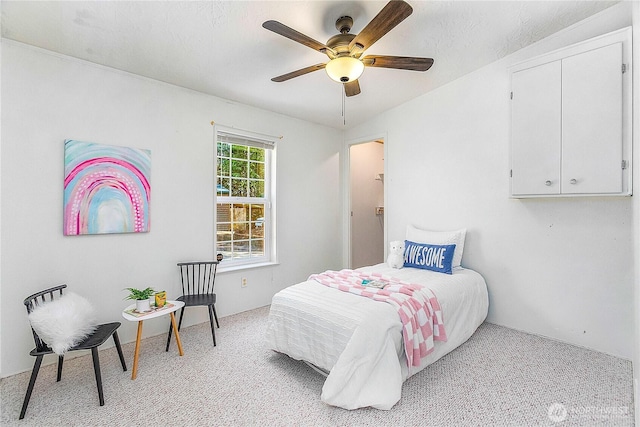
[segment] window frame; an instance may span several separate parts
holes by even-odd
[[[275,176],[276,138],[251,132],[215,125],[214,130],[214,172],[213,176],[214,190],[214,213],[213,217],[214,223],[214,230],[213,237],[215,254],[219,253],[218,246],[218,204],[264,204],[264,211],[263,233],[264,237],[264,254],[260,256],[251,256],[240,258],[224,258],[220,264],[220,270],[230,270],[255,267],[276,263],[275,220]],[[226,142],[238,145],[252,146],[264,149],[264,197],[253,197],[223,196],[218,195],[218,142]],[[249,218],[249,227],[251,227],[251,218]],[[251,245],[251,237],[248,244]]]

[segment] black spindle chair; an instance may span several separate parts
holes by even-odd
[[[117,330],[121,324],[117,322],[102,324],[96,327],[95,331],[78,344],[67,351],[84,350],[91,350],[98,392],[100,406],[104,406],[104,400],[99,358],[98,353],[98,347],[104,343],[108,338],[112,336],[117,349],[122,366],[124,371],[128,371],[126,365],[117,332]],[[36,358],[19,418],[20,420],[24,418],[27,408],[44,355],[49,354],[53,354],[53,350],[43,341],[42,341],[32,327],[32,331],[36,347],[30,353],[31,356],[35,356]],[[36,293],[26,298],[24,302],[28,314],[32,312],[38,305],[44,304],[62,296],[63,290],[67,285],[63,284],[58,286]],[[64,358],[63,354],[58,356],[57,377],[57,383],[61,380],[62,369]]]
[[[183,301],[185,304],[181,311],[178,326],[179,332],[182,322],[185,308],[192,306],[207,306],[209,311],[209,315],[213,340],[213,345],[216,346],[216,341],[214,323],[214,318],[217,326],[219,329],[219,323],[215,307],[216,299],[214,289],[217,267],[220,261],[206,261],[204,262],[186,262],[177,264],[180,269],[182,289],[183,295],[177,298],[178,301]],[[170,324],[166,347],[166,352],[169,349],[172,329]]]

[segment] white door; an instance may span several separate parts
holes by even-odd
[[[562,60],[562,170],[561,189],[564,194],[607,193],[621,193],[623,179],[621,166],[623,145],[622,132],[622,42],[610,45],[566,58]]]
[[[512,150],[511,154],[512,168],[511,191],[513,195],[547,195],[560,193],[561,130],[561,61],[556,61],[512,73],[512,136]]]

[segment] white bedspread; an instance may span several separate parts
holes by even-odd
[[[402,342],[401,323],[397,313],[391,305],[330,288],[313,281],[307,281],[284,289],[273,297],[266,336],[268,347],[298,360],[304,360],[330,372],[323,387],[321,398],[325,403],[347,409],[371,406],[380,409],[389,409],[399,401],[404,380],[440,358],[466,341],[486,318],[488,307],[486,283],[480,274],[472,270],[459,268],[450,275],[412,268],[393,269],[384,264],[359,269],[380,272],[407,282],[425,285],[434,292],[441,306],[448,340],[436,343],[434,351],[424,359],[419,367],[407,367]]]

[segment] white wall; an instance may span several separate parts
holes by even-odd
[[[340,197],[342,132],[56,54],[2,40],[2,101],[1,228],[1,324],[2,344],[0,375],[5,376],[32,368],[33,358],[28,355],[33,343],[22,300],[31,293],[61,283],[98,304],[99,321],[121,321],[120,335],[123,342],[134,340],[136,324],[122,320],[120,312],[126,304],[124,287],[150,286],[167,290],[170,298],[179,295],[179,279],[176,262],[214,258],[213,234],[214,152],[212,120],[223,125],[283,137],[277,144],[277,210],[279,265],[220,275],[217,284],[219,316],[223,316],[269,304],[274,292],[306,278],[310,272],[342,267],[341,229],[342,201]],[[152,150],[151,205],[151,232],[138,234],[63,237],[62,227],[63,140],[73,139]],[[192,308],[185,313],[185,325],[208,320],[206,309]],[[144,337],[165,332],[169,323],[162,321],[145,322]],[[240,287],[240,276],[248,278],[248,287]],[[188,352],[189,340],[187,335],[182,339]]]
[[[2,89],[0,84],[0,190],[2,186],[1,164],[2,162],[2,146],[1,142],[2,126],[2,107],[1,103],[2,95]],[[2,375],[1,361],[3,336],[2,332],[2,328],[0,326],[0,379]],[[0,43],[0,83],[2,80],[2,43]],[[2,318],[2,286],[0,285],[0,321]],[[0,208],[0,242],[2,241],[2,229],[1,225],[2,221],[2,211]],[[0,243],[0,260],[2,259],[2,246]],[[1,284],[1,278],[2,264],[0,261],[0,284]],[[2,2],[0,2],[0,17],[2,14]],[[0,19],[0,34],[2,29],[2,24]],[[1,207],[1,200],[0,205]]]
[[[626,26],[631,25],[631,4],[623,2],[573,27],[372,119],[368,123],[346,132],[346,141],[377,132],[387,132],[386,177],[388,240],[403,239],[407,224],[444,231],[464,227],[468,229],[462,265],[479,271],[487,280],[490,298],[489,322],[561,340],[630,359],[633,353],[634,287],[633,198],[589,198],[518,200],[509,199],[509,78],[506,67],[530,57]]]
[[[633,204],[634,244],[634,274],[635,278],[634,283],[634,312],[635,316],[634,329],[634,351],[633,364],[635,415],[635,424],[640,426],[640,260],[638,255],[640,254],[640,220],[640,198],[635,195]],[[633,156],[635,165],[640,165],[640,96],[635,96],[633,108],[634,110],[634,118],[633,127],[634,147]],[[632,7],[633,39],[633,56],[640,59],[640,2],[635,1]],[[634,92],[638,95],[640,84],[640,66],[638,66],[639,60],[636,59],[633,71],[633,82]],[[640,175],[637,171],[633,177],[633,184],[636,189],[640,188]]]
[[[350,168],[351,222],[351,269],[384,262],[384,217],[376,214],[375,208],[384,205],[384,183],[381,179],[376,177],[384,172],[384,145],[375,141],[366,143],[350,145],[349,161]]]

